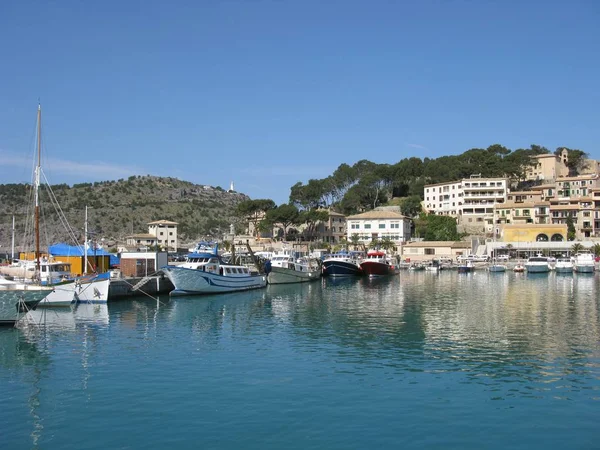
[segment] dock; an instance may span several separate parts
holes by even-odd
[[[160,273],[155,275],[142,277],[111,277],[108,300],[121,299],[135,296],[146,295],[154,296],[168,294],[175,288],[170,280],[164,274]]]

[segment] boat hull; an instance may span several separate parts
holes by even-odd
[[[328,261],[327,260],[323,262],[323,276],[341,277],[362,276],[363,272],[360,266],[355,263],[343,261],[334,260]]]
[[[525,265],[525,268],[528,273],[546,273],[550,271],[550,269],[548,265]]]
[[[376,277],[392,275],[396,273],[395,268],[388,264],[382,262],[370,261],[363,261],[360,266],[364,275],[371,277]]]
[[[110,284],[110,280],[109,273],[88,277],[82,277],[72,281],[53,286],[54,290],[40,302],[39,307],[54,307],[69,306],[78,303],[106,303],[108,299]]]
[[[0,292],[0,325],[7,326],[12,326],[25,314],[31,310],[35,310],[40,301],[48,294],[48,290],[44,289],[2,289]]]
[[[262,275],[255,275],[235,277],[221,275],[209,272],[175,266],[166,266],[162,269],[173,285],[175,289],[169,295],[190,295],[223,293],[262,288],[266,286],[266,276]]]
[[[592,273],[595,271],[595,267],[592,265],[575,265],[573,269],[575,272],[580,273]]]
[[[500,273],[505,272],[507,268],[503,265],[492,265],[488,267],[488,271],[491,272],[496,273]]]
[[[321,275],[318,270],[310,271],[298,271],[293,269],[277,267],[272,267],[267,277],[267,282],[270,284],[286,284],[308,282],[319,279]]]

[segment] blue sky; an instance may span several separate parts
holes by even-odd
[[[57,1],[1,2],[0,14],[0,183],[30,181],[37,100],[41,99],[44,116],[44,170],[51,184],[114,180],[136,174],[167,176],[227,188],[233,179],[237,190],[255,198],[271,198],[278,203],[287,202],[292,184],[329,175],[341,164],[367,159],[379,163],[393,163],[410,156],[434,158],[500,142],[513,149],[536,143],[553,149],[564,145],[586,151],[592,158],[600,159],[600,2],[590,1],[195,1],[84,1]]]

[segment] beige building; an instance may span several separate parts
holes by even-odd
[[[178,246],[177,227],[178,223],[166,220],[161,220],[148,223],[148,233],[156,237],[157,244],[166,251],[177,251]]]
[[[565,162],[569,160],[566,155],[566,151],[563,151],[559,157],[553,154],[545,154],[537,155],[533,157],[535,161],[533,165],[528,168],[525,175],[527,180],[545,180],[552,181],[561,176],[567,176],[569,172]]]
[[[318,223],[316,227],[317,239],[327,243],[336,244],[346,237],[347,232],[346,227],[347,221],[344,215],[333,211],[329,211],[329,216],[327,221]]]
[[[420,242],[411,242],[403,245],[401,253],[402,259],[408,262],[447,258],[456,261],[457,256],[465,256],[471,253],[471,243],[464,241],[422,241]]]
[[[139,233],[141,234],[136,234],[126,237],[126,244],[127,248],[135,248],[139,249],[143,248],[145,249],[152,246],[156,246],[156,235],[144,233]]]

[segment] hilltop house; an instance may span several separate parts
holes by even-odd
[[[166,220],[161,220],[148,223],[148,233],[143,233],[131,235],[126,237],[126,246],[131,248],[132,247],[139,249],[145,247],[151,247],[157,245],[167,251],[176,251],[178,247],[177,228],[178,223]]]

